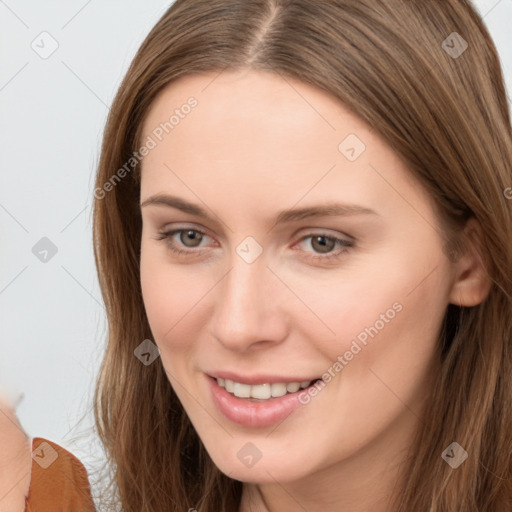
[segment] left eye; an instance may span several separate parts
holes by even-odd
[[[156,240],[166,240],[167,245],[172,252],[191,256],[195,253],[198,253],[192,249],[199,247],[204,237],[211,238],[200,230],[194,229],[184,229],[182,228],[160,233]],[[325,260],[340,257],[346,250],[354,245],[353,241],[336,237],[325,233],[318,233],[316,234],[310,234],[305,236],[300,239],[299,244],[304,243],[306,239],[311,239],[311,246],[315,249],[319,248],[320,252],[310,256],[312,259]],[[180,234],[179,241],[182,246],[190,248],[184,250],[177,246],[174,238],[176,234]],[[341,247],[336,251],[332,252],[335,246]]]
[[[315,246],[320,248],[320,253],[317,253],[311,256],[312,259],[325,260],[333,258],[338,258],[347,251],[347,248],[353,247],[354,243],[350,240],[339,238],[332,235],[324,234],[310,234],[301,238],[301,243],[308,239],[311,239],[311,247],[315,248]],[[333,252],[332,249],[337,246],[341,248]]]

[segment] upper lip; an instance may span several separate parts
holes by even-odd
[[[281,383],[300,382],[317,380],[320,377],[300,377],[276,375],[277,374],[269,375],[260,374],[250,375],[241,375],[228,371],[216,371],[207,373],[211,377],[225,379],[240,383],[251,385],[256,385],[268,383]]]

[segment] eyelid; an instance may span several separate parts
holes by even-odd
[[[189,230],[196,231],[201,234],[210,237],[208,238],[216,239],[213,235],[209,234],[209,230],[203,227],[192,224],[184,224],[182,225],[178,223],[173,225],[167,224],[165,226],[158,230],[158,234],[167,234],[173,232],[175,233],[181,231],[185,231]]]
[[[315,227],[309,228],[301,228],[300,231],[305,233],[294,243],[292,247],[299,245],[309,238],[320,237],[325,237],[334,240],[335,244],[340,244],[342,247],[325,254],[307,251],[303,251],[308,254],[307,259],[326,262],[339,259],[343,253],[354,246],[355,242],[354,238],[344,233],[332,233],[330,229]],[[173,247],[170,241],[177,233],[191,230],[215,240],[215,237],[210,236],[205,229],[189,224],[185,225],[174,225],[166,229],[165,227],[158,231],[160,236],[156,240],[162,240],[166,241],[171,251],[177,254],[187,255],[191,257],[198,256],[201,251],[202,247],[180,248],[183,246]],[[298,235],[296,231],[294,238]],[[291,249],[295,251],[300,249]]]
[[[316,226],[306,226],[296,230],[292,236],[292,238],[296,238],[300,233],[304,233],[304,235],[300,237],[300,242],[305,235],[315,236],[319,236],[323,235],[335,238],[345,238],[347,242],[355,242],[355,238],[344,232],[337,231],[329,228],[324,228]],[[209,234],[209,229],[190,223],[181,224],[177,223],[171,225],[167,224],[158,231],[161,235],[172,231],[189,230],[194,230],[215,240],[215,236]]]
[[[300,238],[307,235],[321,236],[322,235],[335,238],[343,238],[350,242],[355,242],[355,238],[346,233],[342,231],[338,231],[334,229],[330,228],[325,228],[317,226],[310,226],[306,227],[303,227],[296,231],[293,236],[295,237],[300,235]],[[303,233],[303,235],[300,234]]]

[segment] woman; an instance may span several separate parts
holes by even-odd
[[[175,510],[220,511],[340,510],[386,512],[511,510],[512,426],[511,294],[512,283],[511,206],[506,194],[512,184],[512,135],[503,79],[495,48],[479,16],[467,1],[419,2],[362,0],[305,1],[177,0],[153,28],[136,55],[114,101],[106,127],[95,188],[94,233],[96,263],[109,321],[108,343],[96,391],[96,422],[111,465],[117,494],[125,512]]]

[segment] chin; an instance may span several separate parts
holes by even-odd
[[[295,481],[301,479],[309,474],[308,468],[304,465],[299,466],[296,462],[292,465],[281,460],[276,460],[274,457],[264,460],[264,456],[251,467],[245,466],[238,458],[235,451],[233,459],[226,459],[225,454],[218,458],[212,458],[214,463],[220,471],[230,478],[244,482],[253,483],[274,483],[277,481],[283,483]],[[299,467],[302,470],[298,471]]]

